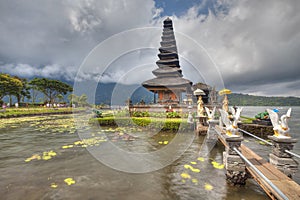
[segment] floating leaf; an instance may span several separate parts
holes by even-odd
[[[51,156],[47,155],[43,155],[42,158],[44,160],[48,160],[52,158]]]
[[[189,169],[193,168],[193,167],[187,164],[185,164],[184,167],[185,169]]]
[[[205,187],[204,185],[205,190],[209,191],[213,189],[213,186],[208,183],[205,183]]]
[[[262,145],[266,145],[266,143],[262,141],[257,142]]]
[[[57,155],[57,153],[51,150],[52,151],[48,151],[44,152],[43,153],[42,159],[44,160],[48,160]]]
[[[72,145],[66,145],[62,146],[63,149],[72,148],[74,146]]]
[[[36,159],[39,160],[41,159],[41,156],[37,154],[33,154],[32,156],[26,159],[25,158],[25,162],[29,162]]]
[[[181,177],[185,179],[190,179],[191,177],[189,174],[185,173],[181,173]]]
[[[55,183],[51,183],[50,187],[53,188],[57,188],[59,186]]]
[[[212,163],[213,167],[219,169],[223,169],[224,168],[224,164],[221,164],[215,161],[210,162]]]
[[[199,173],[200,171],[200,169],[194,168],[190,170],[194,171],[192,172]]]
[[[184,167],[185,169],[189,169],[193,172],[198,173],[200,172],[200,169],[195,168],[190,165],[185,164]]]
[[[74,145],[78,145],[83,144],[83,141],[79,140],[79,141],[74,142]]]
[[[195,183],[196,186],[198,184],[198,180],[194,178],[193,177],[192,182]]]
[[[64,181],[67,185],[71,185],[76,183],[74,179],[72,178],[68,178],[64,179]]]
[[[52,157],[56,156],[58,154],[52,150],[48,152],[47,151],[47,155],[51,156]]]
[[[202,157],[198,157],[197,160],[203,162],[204,160],[204,158]]]

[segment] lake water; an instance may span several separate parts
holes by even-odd
[[[162,132],[155,134],[148,132],[135,134],[132,136],[128,135],[126,129],[116,129],[84,126],[80,129],[88,132],[92,135],[82,143],[75,128],[72,114],[71,115],[45,116],[28,118],[8,119],[0,119],[0,193],[1,199],[129,199],[233,199],[269,199],[262,189],[251,179],[248,179],[246,185],[242,187],[234,187],[227,184],[225,178],[225,170],[214,167],[213,162],[221,164],[224,147],[218,143],[212,151],[205,157],[198,157],[205,137],[195,137],[187,149],[180,158],[168,165],[158,170],[146,173],[127,173],[113,169],[118,169],[118,165],[122,165],[121,160],[115,160],[115,167],[109,167],[96,159],[86,148],[102,146],[109,142],[126,151],[136,152],[157,151],[168,145],[175,137],[174,133]],[[292,137],[299,139],[300,115],[300,107],[293,107],[290,125]],[[267,157],[271,148],[250,138],[246,138],[245,144],[251,148],[255,148],[259,155]],[[264,111],[265,107],[245,107],[242,115],[253,116],[260,111]],[[300,154],[300,145],[298,141],[293,151]],[[293,178],[300,184],[299,172]],[[142,132],[137,129],[130,129],[131,132]],[[70,185],[66,184],[67,178],[71,178]],[[282,114],[287,108],[279,108]],[[114,152],[110,153],[108,157],[114,157]],[[194,137],[192,133],[187,133],[190,137]],[[192,166],[193,172],[187,165]]]

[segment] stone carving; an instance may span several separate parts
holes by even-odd
[[[291,116],[291,108],[289,108],[286,114],[282,115],[279,121],[279,117],[277,113],[272,110],[268,109],[267,108],[267,112],[268,112],[273,126],[274,134],[275,137],[284,138],[290,138],[289,132],[290,128],[288,126],[288,120]]]
[[[211,111],[209,108],[205,107],[205,110],[208,116],[208,121],[207,119],[208,122],[214,120],[215,119],[215,115],[216,107],[214,107]]]
[[[232,116],[231,120],[229,114],[225,111],[221,109],[219,109],[219,110],[221,114],[221,118],[223,123],[225,124],[226,128],[226,135],[230,136],[231,137],[240,137],[240,135],[238,131],[238,127],[237,124],[239,120],[241,112],[243,108],[236,108],[236,110],[231,107]]]

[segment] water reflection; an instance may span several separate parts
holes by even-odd
[[[96,128],[90,128],[90,138],[97,138],[83,144],[77,143],[79,139],[73,128],[73,116],[48,116],[37,118],[28,118],[24,121],[12,122],[5,126],[5,122],[2,120],[0,139],[0,174],[1,178],[0,187],[1,198],[6,199],[269,199],[253,180],[248,180],[246,187],[232,187],[226,184],[225,170],[216,168],[211,162],[222,163],[222,153],[224,149],[223,144],[217,143],[215,148],[204,157],[199,156],[205,136],[195,138],[183,155],[170,165],[153,172],[138,174],[120,172],[106,166],[94,158],[84,147],[96,148],[107,143],[104,136],[111,142],[126,151],[137,152],[141,153],[155,151],[168,145],[164,141],[172,142],[175,134],[166,132],[162,132],[151,137],[144,132],[133,138],[125,136],[107,127],[100,130]],[[35,154],[41,155],[47,151],[53,151],[58,154],[47,160],[35,159],[25,163],[25,160]],[[64,182],[68,178],[72,178],[76,184],[69,185]],[[183,173],[189,174],[190,178],[182,178]],[[199,170],[191,170],[187,165]],[[106,156],[114,156],[113,152]],[[50,186],[54,184],[58,186],[55,188]],[[264,146],[260,151],[266,151]],[[66,148],[63,146],[71,146]]]

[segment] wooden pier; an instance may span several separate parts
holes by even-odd
[[[290,178],[267,161],[259,156],[245,145],[241,144],[239,150],[242,154],[245,157],[268,179],[289,199],[292,200],[300,199],[300,186]],[[246,170],[268,195],[272,199],[283,199],[281,195],[271,187],[272,186],[256,172],[253,168],[246,164]],[[228,144],[224,136],[225,132],[218,126],[216,126],[215,129],[218,135],[218,139],[223,143],[225,147],[229,148]]]

